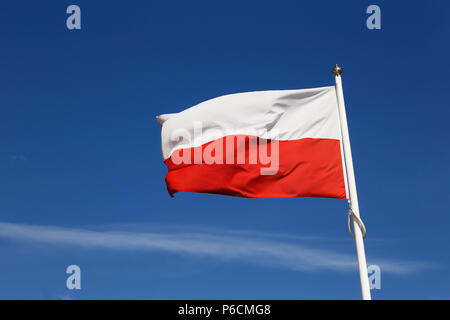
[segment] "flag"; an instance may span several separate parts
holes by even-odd
[[[251,198],[322,197],[346,199],[348,195],[338,108],[335,86],[297,90],[276,90],[239,93],[222,96],[201,103],[178,113],[159,115],[157,119],[162,128],[161,134],[163,159],[168,168],[166,183],[168,191],[171,196],[180,191],[220,194]]]

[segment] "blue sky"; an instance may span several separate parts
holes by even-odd
[[[360,299],[360,292],[354,243],[347,231],[347,202],[335,199],[246,199],[204,194],[178,193],[172,200],[167,193],[164,182],[166,168],[161,159],[160,130],[155,115],[180,111],[204,100],[229,93],[258,90],[307,88],[334,85],[330,70],[336,62],[344,67],[343,81],[362,218],[367,226],[366,252],[369,264],[379,264],[382,272],[381,290],[371,290],[374,299],[450,299],[449,210],[450,151],[448,117],[450,6],[448,1],[271,1],[204,1],[178,2],[120,1],[76,1],[4,1],[0,6],[0,112],[0,298],[25,299],[334,299]],[[72,3],[81,6],[82,30],[70,31],[66,28],[66,7]],[[371,4],[381,6],[382,30],[367,30],[365,9]],[[73,264],[81,266],[82,290],[66,289],[66,266]]]

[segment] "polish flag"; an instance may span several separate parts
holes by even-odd
[[[251,92],[226,95],[206,101],[178,113],[160,115],[156,118],[162,127],[162,153],[164,161],[168,168],[166,179],[167,188],[170,195],[181,191],[220,194],[252,198],[321,197],[345,199],[348,195],[338,108],[335,86],[310,89],[296,90],[282,90]]]

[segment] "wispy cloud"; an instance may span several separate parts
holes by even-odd
[[[10,159],[14,161],[25,161],[28,159],[23,155],[10,155]]]
[[[308,245],[298,243],[300,239],[296,239],[295,243],[287,243],[280,240],[271,238],[269,234],[252,238],[251,232],[221,233],[216,230],[212,233],[204,232],[135,232],[113,231],[96,231],[84,229],[76,229],[46,226],[6,223],[0,222],[0,237],[16,240],[45,243],[55,245],[70,245],[88,248],[99,248],[121,250],[155,250],[181,254],[212,257],[224,260],[237,260],[265,265],[283,267],[291,270],[300,271],[332,270],[337,271],[353,271],[357,268],[355,256],[316,248]],[[409,261],[398,261],[387,259],[376,259],[371,262],[379,265],[383,272],[403,274],[415,272],[429,266],[425,263]]]

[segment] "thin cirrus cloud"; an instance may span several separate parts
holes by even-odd
[[[10,159],[14,161],[26,161],[27,159],[24,155],[20,155],[21,154],[17,155],[10,155]]]
[[[319,270],[348,271],[354,271],[357,267],[355,256],[311,247],[303,244],[282,242],[279,238],[274,240],[268,233],[263,237],[251,237],[251,232],[234,233],[214,231],[214,233],[202,232],[137,232],[115,231],[98,231],[47,226],[7,223],[0,221],[0,237],[12,240],[36,243],[44,243],[57,246],[67,245],[96,249],[147,251],[159,251],[197,256],[211,257],[228,261],[241,261],[253,263],[264,266],[274,266],[302,272]],[[421,262],[397,261],[386,259],[377,259],[372,262],[379,265],[384,272],[406,274],[419,271],[429,265]]]

